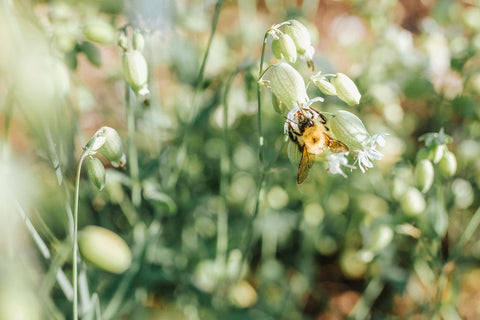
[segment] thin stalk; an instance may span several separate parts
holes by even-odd
[[[258,81],[260,80],[263,75],[263,68],[265,52],[266,45],[268,37],[269,32],[266,32],[264,36],[261,55],[259,70],[257,81],[257,127],[259,138],[259,142],[258,153],[261,170],[263,170],[263,155],[264,139],[262,130],[261,111],[261,85]]]
[[[221,175],[220,178],[220,193],[223,200],[224,207],[219,211],[217,221],[217,238],[216,257],[217,263],[223,266],[225,266],[228,247],[228,220],[227,197],[227,192],[230,167],[229,137],[228,118],[228,97],[232,83],[239,70],[236,70],[231,74],[226,83],[223,98],[223,132],[224,148],[221,159],[220,166]]]
[[[137,208],[141,205],[141,188],[139,178],[138,155],[135,140],[135,112],[134,108],[131,103],[130,96],[130,89],[129,85],[125,82],[125,98],[127,113],[127,132],[129,161],[130,174],[132,181],[132,194],[131,196],[133,205]]]
[[[451,258],[452,261],[458,258],[461,254],[461,250],[464,245],[469,241],[480,224],[480,206],[476,211],[467,225],[464,230],[456,244],[453,250],[452,259]]]
[[[265,50],[269,32],[267,31],[264,36],[257,82],[257,129],[259,137],[258,142],[258,152],[260,172],[258,180],[255,204],[254,211],[250,218],[249,223],[245,232],[246,232],[244,240],[244,246],[242,250],[242,256],[238,275],[236,279],[240,278],[243,271],[243,266],[251,249],[253,230],[253,225],[254,221],[258,215],[261,196],[267,172],[276,160],[282,149],[286,141],[284,140],[272,161],[265,165],[263,153],[264,143],[261,115],[261,85],[259,82],[263,75],[263,67],[265,55]]]
[[[215,9],[212,21],[211,30],[206,50],[202,60],[201,67],[200,67],[192,100],[191,109],[187,116],[189,116],[184,126],[184,137],[178,151],[176,160],[168,181],[167,184],[167,188],[173,188],[176,184],[186,158],[187,150],[187,138],[192,128],[191,128],[197,116],[198,110],[197,99],[198,95],[202,88],[204,80],[205,69],[211,46],[216,30],[222,5],[225,0],[218,0]]]
[[[256,195],[255,206],[252,214],[249,220],[249,223],[246,229],[246,233],[243,241],[244,245],[242,249],[242,255],[240,265],[239,272],[236,279],[239,279],[243,271],[243,266],[247,258],[250,253],[252,243],[253,229],[253,224],[259,212],[259,207],[261,199],[261,195],[265,182],[266,176],[271,167],[274,163],[278,157],[286,143],[287,139],[284,139],[278,149],[271,161],[265,166],[262,166],[258,182],[257,190]]]
[[[88,153],[82,152],[81,158],[80,158],[77,170],[76,180],[75,187],[75,196],[74,215],[73,238],[73,254],[72,258],[73,264],[73,282],[72,280],[73,286],[73,319],[76,320],[78,319],[78,291],[77,286],[78,288],[77,267],[77,252],[78,248],[77,243],[78,216],[79,189],[81,169],[84,160]]]
[[[371,307],[375,301],[381,293],[384,287],[384,283],[379,279],[372,279],[367,286],[363,294],[357,302],[354,307],[351,311],[349,315],[352,319],[359,320],[367,318],[370,312]]]

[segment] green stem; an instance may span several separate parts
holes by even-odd
[[[465,228],[458,241],[453,250],[452,258],[451,260],[453,261],[458,258],[461,254],[461,250],[464,245],[469,241],[477,229],[480,224],[480,207],[479,207],[474,214],[469,222]]]
[[[217,226],[217,251],[216,256],[217,262],[223,266],[225,266],[228,247],[228,220],[227,197],[228,177],[230,169],[229,144],[228,112],[228,97],[233,80],[239,71],[237,70],[231,74],[226,83],[223,98],[223,132],[224,148],[220,164],[221,169],[220,184],[220,193],[222,197],[224,206],[218,213]]]
[[[257,82],[257,127],[259,138],[258,154],[260,170],[257,187],[255,205],[253,213],[249,220],[244,240],[244,246],[242,250],[242,256],[237,279],[239,279],[243,271],[243,266],[250,252],[251,248],[253,232],[253,224],[259,212],[259,209],[261,194],[264,185],[267,172],[276,160],[282,149],[285,144],[286,140],[284,140],[272,160],[266,165],[264,163],[263,151],[264,145],[264,139],[262,131],[261,110],[261,85],[259,81],[262,77],[264,73],[263,68],[266,44],[268,39],[269,31],[267,31],[264,36]]]
[[[262,166],[258,182],[254,211],[249,220],[249,223],[246,229],[246,233],[244,239],[244,245],[242,249],[242,255],[240,265],[239,272],[236,279],[239,279],[243,271],[243,266],[247,258],[250,253],[252,243],[253,231],[253,225],[255,220],[258,215],[259,211],[259,207],[261,199],[261,194],[265,183],[265,179],[268,172],[280,154],[288,138],[287,136],[282,142],[277,151],[272,159],[266,166]]]
[[[78,304],[78,292],[77,285],[78,287],[77,270],[77,252],[78,248],[77,243],[78,218],[78,213],[79,191],[80,177],[82,165],[84,160],[88,153],[82,152],[81,158],[80,158],[77,170],[75,188],[75,196],[74,213],[73,236],[73,254],[72,258],[73,264],[73,282],[72,280],[73,286],[73,319],[76,320],[78,319],[78,312],[77,308]]]
[[[263,68],[265,52],[266,45],[268,37],[268,31],[264,37],[262,48],[261,58],[260,63],[258,76],[257,81],[257,127],[259,138],[259,144],[258,153],[261,170],[263,170],[263,155],[264,139],[262,131],[261,110],[261,85],[259,81],[263,75]]]
[[[132,180],[132,194],[131,196],[134,207],[138,208],[141,203],[141,188],[139,178],[138,155],[135,140],[135,113],[134,106],[132,106],[130,99],[130,89],[129,85],[125,82],[125,97],[127,112],[127,123],[128,147],[130,175]]]

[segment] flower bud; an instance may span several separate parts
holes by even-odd
[[[455,173],[457,168],[457,164],[455,155],[451,152],[450,151],[446,151],[443,156],[439,162],[439,167],[440,171],[444,176],[448,177],[452,177]]]
[[[330,128],[336,138],[346,144],[349,149],[354,150],[364,150],[364,144],[371,138],[365,127],[363,123],[357,116],[350,112],[343,110],[339,110],[331,120],[330,123]]]
[[[272,68],[270,71],[270,84],[273,94],[278,98],[280,102],[284,104],[289,110],[309,100],[306,91],[304,81],[299,72],[287,63],[280,63]]]
[[[284,57],[287,61],[291,63],[295,63],[297,58],[297,52],[295,44],[288,34],[282,34],[279,38],[279,44]]]
[[[135,32],[133,36],[133,40],[132,45],[133,45],[133,49],[141,52],[142,50],[143,52],[144,44],[144,38],[143,36],[139,31]]]
[[[128,50],[128,40],[126,35],[124,32],[120,32],[117,39],[117,45],[123,49],[124,51]]]
[[[433,163],[438,164],[439,162],[443,157],[446,150],[446,149],[445,145],[441,144],[443,145],[437,145],[432,149],[430,153]]]
[[[387,225],[381,225],[376,228],[373,231],[371,236],[369,249],[375,253],[379,252],[389,245],[393,239],[394,235],[394,233],[391,227]]]
[[[417,165],[415,169],[415,183],[416,185],[422,193],[426,193],[429,190],[433,183],[434,177],[434,170],[433,165],[430,160],[425,159],[420,161]]]
[[[84,259],[88,261],[99,268],[109,272],[119,274],[124,272],[130,267],[132,259],[131,251],[125,241],[115,233],[107,229],[96,226],[88,226],[79,233],[79,249]]]
[[[272,51],[275,57],[276,58],[280,60],[281,59],[283,59],[282,48],[281,50],[280,44],[280,40],[278,39],[274,39],[272,42]]]
[[[112,162],[112,165],[117,166],[121,163],[124,163],[125,156],[123,150],[121,139],[119,135],[116,130],[110,127],[105,126],[98,130],[98,135],[105,137],[105,141],[101,147],[98,150],[101,154],[105,156],[108,160]]]
[[[346,249],[342,254],[340,260],[340,267],[344,275],[348,278],[353,279],[357,279],[362,278],[367,270],[367,266],[365,262],[362,258],[360,252],[356,251],[352,249]]]
[[[251,307],[256,303],[258,299],[258,295],[254,288],[248,282],[244,280],[240,280],[240,281],[232,285],[229,289],[228,295],[230,300],[233,305],[239,308],[247,308]]]
[[[102,44],[112,44],[115,42],[116,34],[115,30],[110,24],[105,22],[102,20],[96,20],[87,23],[83,28],[83,33],[88,40],[94,42]]]
[[[285,27],[285,32],[290,36],[294,43],[296,47],[298,53],[304,55],[307,50],[307,48],[311,46],[311,40],[310,35],[307,28],[303,24],[296,20],[289,20],[290,24]]]
[[[335,88],[337,93],[338,98],[339,98],[350,106],[358,104],[360,102],[361,96],[355,84],[350,78],[345,75],[341,73],[337,73],[335,77],[332,77],[331,82]]]
[[[324,94],[329,95],[333,95],[333,96],[337,94],[336,91],[335,87],[324,77],[320,77],[316,78],[312,78],[312,80],[316,87]]]
[[[144,57],[141,52],[135,50],[131,51],[126,51],[123,56],[122,63],[123,69],[123,73],[126,81],[132,88],[136,92],[145,85],[147,84],[148,76],[148,69],[146,61]]]
[[[401,208],[407,215],[412,216],[417,216],[423,212],[424,212],[426,205],[425,200],[422,194],[417,188],[410,187],[406,192],[401,199]]]
[[[88,157],[87,160],[87,164],[86,164],[89,177],[92,182],[100,191],[104,188],[105,184],[105,177],[106,177],[104,165],[103,164],[98,158]]]

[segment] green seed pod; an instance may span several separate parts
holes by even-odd
[[[439,167],[440,171],[443,175],[447,177],[451,177],[455,174],[457,167],[457,163],[455,155],[451,152],[450,151],[446,151],[443,156],[439,162]]]
[[[126,81],[132,88],[136,92],[145,85],[147,84],[148,76],[148,69],[146,61],[144,57],[141,52],[135,50],[131,51],[126,51],[123,56],[122,63],[123,69],[123,73]]]
[[[416,185],[422,193],[426,193],[431,187],[433,183],[434,177],[434,170],[433,165],[430,160],[424,159],[417,164],[417,165],[415,169],[415,183]]]
[[[107,229],[96,226],[88,226],[79,233],[79,239],[78,246],[83,258],[99,268],[109,272],[119,274],[124,272],[130,267],[132,260],[131,252],[128,246],[122,238],[115,233]]]
[[[279,39],[274,39],[272,42],[272,51],[275,57],[276,58],[280,60],[281,59],[283,59],[283,55],[282,50],[280,46],[280,42]]]
[[[102,20],[95,20],[87,23],[83,28],[83,33],[88,40],[94,42],[101,44],[111,44],[115,43],[116,36],[116,32],[112,25]]]
[[[339,110],[335,115],[330,121],[330,128],[336,138],[341,141],[345,144],[352,150],[364,150],[364,144],[371,138],[364,125],[362,121],[354,114],[344,110]]]
[[[119,164],[124,163],[125,156],[123,150],[121,139],[119,135],[116,130],[110,127],[105,126],[98,130],[99,136],[105,137],[105,141],[102,146],[97,150],[103,155],[110,161],[111,161],[114,166],[118,166]]]
[[[90,42],[85,41],[81,43],[79,47],[80,49],[85,55],[90,62],[95,66],[100,67],[102,64],[102,59],[101,54],[99,50],[94,44]]]
[[[387,225],[381,225],[374,229],[370,239],[370,244],[369,248],[372,252],[376,253],[379,252],[389,245],[393,239],[394,235],[394,233],[391,227]]]
[[[286,61],[290,62],[292,64],[296,62],[297,56],[297,52],[295,44],[288,34],[283,34],[278,38],[281,50]]]
[[[285,32],[290,36],[294,43],[296,47],[297,52],[302,55],[306,52],[308,47],[311,46],[311,38],[307,28],[303,24],[296,20],[289,20],[290,24],[285,27]]]
[[[429,159],[430,156],[430,152],[428,148],[427,147],[423,147],[417,152],[416,157],[416,161],[417,163],[425,159]]]
[[[309,100],[305,88],[305,83],[301,75],[292,66],[287,63],[281,63],[274,66],[270,71],[270,85],[273,93],[286,107],[289,110]]]
[[[431,150],[430,155],[433,162],[433,163],[438,164],[439,162],[443,157],[446,150],[446,149],[445,145],[437,145]]]
[[[105,169],[103,164],[99,159],[91,157],[90,157],[88,158],[87,159],[87,164],[86,164],[89,177],[92,182],[100,191],[104,188],[105,184],[105,176],[106,178]]]
[[[352,249],[346,249],[342,254],[340,260],[340,267],[343,273],[347,278],[354,279],[358,279],[363,277],[367,270],[367,265],[361,256],[360,252],[356,251]]]
[[[142,50],[143,52],[144,44],[144,38],[142,34],[140,32],[136,31],[133,36],[133,40],[132,45],[133,45],[133,49],[141,52]]]
[[[335,88],[337,93],[338,98],[339,98],[346,103],[351,106],[358,104],[360,102],[361,96],[355,84],[350,78],[345,75],[341,73],[337,73],[335,77],[332,77],[331,82]]]
[[[313,78],[312,80],[315,85],[323,94],[335,96],[337,94],[336,91],[335,87],[324,77],[319,77],[321,78]]]
[[[425,200],[421,192],[416,188],[410,187],[402,197],[401,200],[401,208],[407,215],[412,216],[417,216],[424,212],[426,205]]]
[[[125,33],[124,32],[120,32],[117,39],[117,45],[123,49],[124,51],[128,50],[128,39]]]
[[[72,33],[68,31],[63,30],[59,30],[55,32],[54,38],[56,47],[62,52],[66,53],[74,49],[77,43],[77,41]]]

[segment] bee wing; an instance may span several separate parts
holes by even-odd
[[[332,138],[329,135],[325,134],[326,138],[327,144],[331,151],[335,153],[348,152],[349,150],[347,146],[343,143],[342,142]]]
[[[309,153],[308,152],[306,147],[304,145],[302,152],[302,157],[299,165],[297,177],[297,184],[300,184],[304,182],[307,177],[310,170],[313,165],[313,160]]]

